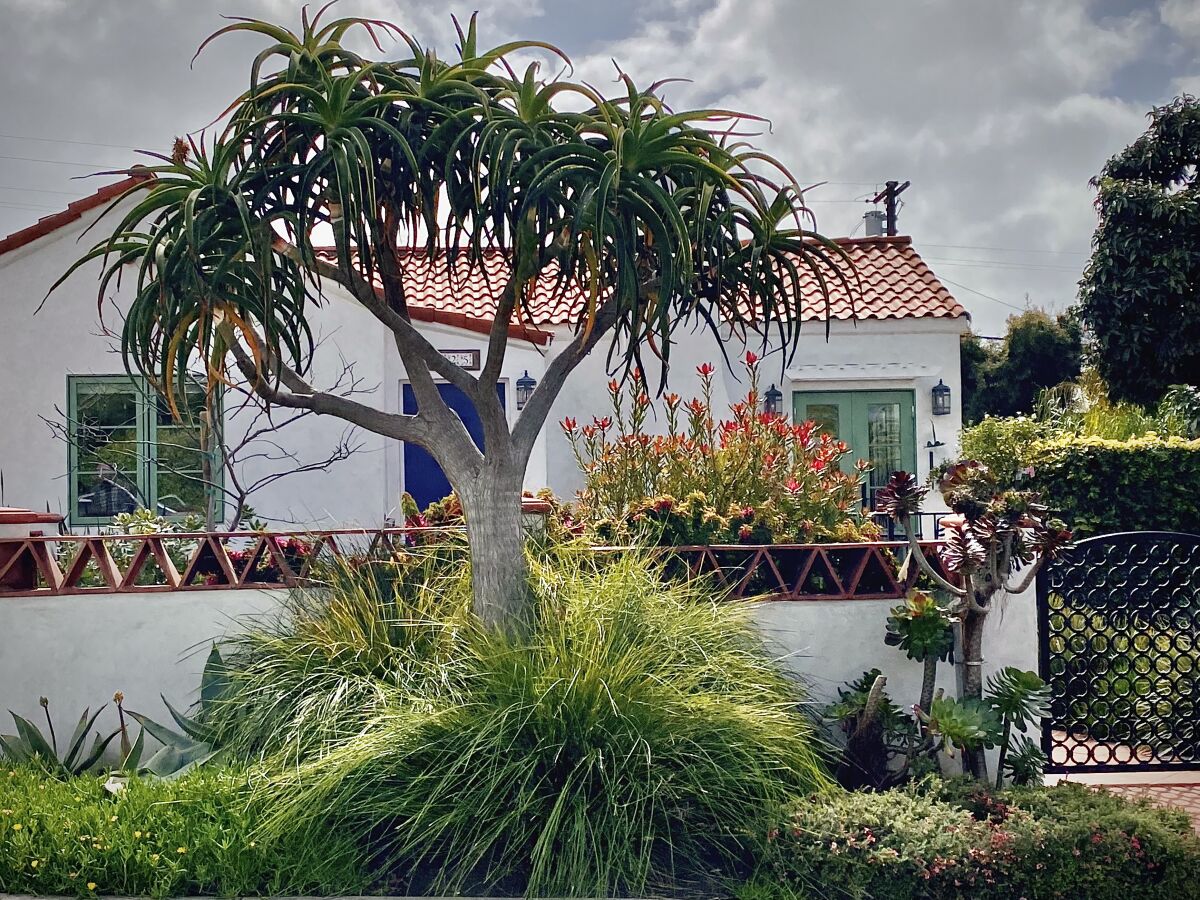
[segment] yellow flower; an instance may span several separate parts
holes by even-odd
[[[257,845],[255,841],[250,841],[249,843],[249,847],[253,848]]]
[[[152,862],[157,862],[159,858],[159,854],[155,853],[154,853],[150,855],[150,858]]]
[[[87,887],[89,891],[93,891],[96,889],[97,885],[95,882],[88,882]]]
[[[13,814],[13,810],[9,809],[0,809],[0,813],[7,816],[11,816]]]
[[[31,867],[36,869],[39,865],[39,860],[34,859],[31,863]]]
[[[186,854],[188,850],[184,847],[180,847],[178,848],[177,849],[177,853],[180,854]]]
[[[21,823],[14,823],[12,826],[12,830],[16,831],[20,831],[23,827]]]
[[[139,839],[142,837],[142,833],[140,830],[136,830],[133,835],[135,839]]]
[[[112,815],[111,817],[110,815],[110,822],[115,822],[119,819],[116,815]]]

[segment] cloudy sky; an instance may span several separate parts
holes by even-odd
[[[899,225],[972,314],[978,332],[999,334],[1006,316],[1030,303],[1058,310],[1072,302],[1095,222],[1088,180],[1110,156],[1143,131],[1147,110],[1185,90],[1200,94],[1200,3],[1195,0],[1005,0],[839,0],[473,0],[341,0],[338,12],[388,17],[425,42],[452,51],[451,14],[479,10],[483,43],[526,37],[554,42],[572,58],[576,75],[603,87],[613,82],[613,60],[643,83],[670,75],[690,80],[667,89],[672,105],[721,105],[765,116],[772,124],[757,142],[785,161],[805,184],[824,183],[807,194],[822,232],[836,236],[859,233],[867,199],[888,179],[909,180]],[[203,128],[245,84],[258,39],[238,35],[219,42],[189,65],[199,41],[222,24],[221,13],[298,22],[300,4],[288,0],[0,0],[8,37],[0,62],[4,117],[0,121],[0,235],[15,231],[95,188],[97,181],[76,180],[94,170],[129,164],[135,149],[166,149],[175,135]]]

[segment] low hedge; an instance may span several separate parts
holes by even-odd
[[[1028,461],[1033,469],[1032,486],[1043,493],[1044,502],[1071,526],[1078,537],[1126,531],[1196,531],[1200,520],[1200,441],[1151,435],[1122,441],[1065,436],[1033,444]]]
[[[1195,897],[1200,878],[1200,844],[1186,815],[1071,784],[1050,788],[1021,788],[991,794],[974,785],[938,782],[932,789],[846,794],[812,799],[799,804],[791,818],[771,834],[770,877],[760,876],[745,893],[746,900],[796,896],[866,900],[957,900],[963,898],[1128,900],[1133,897],[1179,900]]]
[[[333,835],[318,845],[266,840],[256,832],[258,818],[249,802],[246,776],[217,770],[195,770],[175,780],[136,779],[114,794],[104,788],[104,779],[87,775],[61,781],[32,766],[5,767],[0,762],[0,894],[112,895],[163,897],[189,895],[359,894],[365,885],[354,845]]]

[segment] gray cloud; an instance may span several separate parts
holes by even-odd
[[[1196,83],[1197,6],[1186,0],[1167,0],[1160,7],[1112,0],[1003,3],[942,0],[819,3],[806,0],[555,0],[458,3],[345,0],[338,11],[391,17],[427,42],[448,50],[453,39],[448,13],[480,9],[483,41],[533,37],[554,41],[573,56],[578,74],[604,87],[613,84],[612,57],[643,83],[668,75],[692,79],[668,89],[673,103],[730,106],[771,118],[771,129],[758,139],[807,183],[828,181],[809,194],[821,231],[838,236],[856,228],[866,207],[860,200],[887,178],[911,179],[900,225],[973,313],[981,330],[994,333],[1013,309],[969,291],[967,287],[1020,307],[1027,293],[1034,303],[1061,308],[1073,299],[1094,222],[1088,178],[1145,127],[1146,106]],[[142,0],[101,3],[0,0],[11,34],[0,67],[8,92],[2,133],[164,149],[173,135],[201,127],[243,86],[256,39],[237,35],[219,42],[188,69],[194,47],[230,13],[295,20],[299,4],[282,0],[200,3]],[[89,170],[0,158],[0,234],[8,233],[91,188],[68,179]],[[127,162],[128,150],[0,138],[0,154],[109,165]]]

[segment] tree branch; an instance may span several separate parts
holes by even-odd
[[[967,597],[969,592],[966,588],[955,586],[939,574],[932,566],[926,558],[912,525],[911,516],[905,515],[902,522],[910,549],[910,555],[905,565],[915,560],[919,568],[943,589],[960,598]]]
[[[540,382],[527,402],[513,430],[512,436],[514,451],[517,459],[522,466],[526,465],[536,440],[544,425],[547,417],[566,379],[606,333],[613,328],[617,320],[617,306],[613,303],[606,303],[599,310],[590,332],[581,330],[561,352],[550,361]]]

